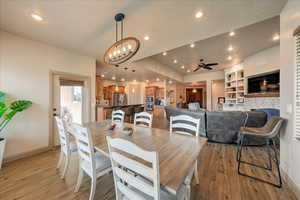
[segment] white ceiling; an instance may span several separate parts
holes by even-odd
[[[114,41],[115,33],[115,24],[113,18],[116,13],[121,12],[126,13],[125,26],[125,35],[138,37],[142,42],[141,49],[133,59],[139,59],[150,56],[166,50],[173,49],[192,42],[201,40],[224,33],[232,29],[235,29],[267,19],[278,15],[287,0],[185,0],[86,0],[0,0],[0,28],[6,31],[11,32],[32,39],[48,43],[55,46],[73,50],[81,54],[92,56],[100,60],[104,52]],[[46,19],[40,23],[33,20],[30,16],[32,12],[37,12]],[[196,20],[194,16],[197,10],[202,10],[204,13],[204,17]],[[142,38],[146,34],[150,36],[150,40],[145,42]]]
[[[213,67],[214,70],[218,70],[230,67],[235,64],[238,64],[248,57],[267,48],[269,48],[279,44],[279,41],[273,41],[273,36],[280,33],[280,18],[278,16],[235,30],[235,36],[231,37],[227,33],[196,42],[194,48],[191,48],[189,44],[172,50],[168,51],[166,56],[164,56],[160,53],[152,57],[163,64],[169,66],[183,74],[187,74],[187,69],[194,70],[202,57],[206,63],[215,62],[219,62],[218,66]],[[198,73],[208,72],[208,70],[202,69],[195,72]],[[230,45],[235,49],[231,52],[227,50]],[[230,54],[234,58],[230,61],[226,60]],[[173,63],[174,59],[178,60],[177,64]],[[183,64],[185,69],[180,69]]]

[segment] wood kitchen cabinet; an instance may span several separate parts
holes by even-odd
[[[146,92],[146,96],[151,96],[156,97],[156,93],[157,95],[156,91],[158,87],[156,86],[150,86],[145,88],[146,90],[145,94]]]
[[[114,99],[114,94],[117,93],[121,94],[125,94],[125,88],[124,86],[110,85],[112,86],[108,86],[103,89],[104,95],[104,99],[109,101],[109,105],[113,105],[114,100],[113,97]]]
[[[164,93],[164,88],[157,88],[156,93],[156,98],[159,99],[164,99],[164,95],[165,91]]]

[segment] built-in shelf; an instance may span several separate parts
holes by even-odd
[[[241,67],[239,68],[234,68],[226,70],[225,71],[225,102],[231,104],[243,104],[244,102],[244,73],[242,68]]]
[[[245,98],[252,98],[267,97],[280,97],[280,94],[278,93],[257,93],[255,94],[247,94],[246,93]]]

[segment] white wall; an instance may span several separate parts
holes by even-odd
[[[263,50],[245,59],[243,64],[244,68],[244,73],[245,77],[246,77],[267,72],[278,70],[280,67],[280,49],[278,44],[277,46]]]
[[[289,176],[300,189],[300,158],[299,154],[300,150],[300,140],[294,140],[293,137],[294,133],[293,126],[294,121],[293,114],[289,112],[288,106],[293,105],[294,101],[294,58],[294,39],[292,35],[294,30],[300,25],[300,0],[289,0],[285,7],[283,9],[281,14],[280,25],[280,65],[281,73],[280,77],[281,81],[280,99],[280,106],[281,116],[288,120],[285,129],[281,135],[280,155],[281,159],[281,167]]]
[[[5,136],[8,139],[5,157],[11,157],[42,148],[47,147],[49,142],[49,87],[49,78],[50,70],[58,71],[87,76],[91,76],[91,85],[92,119],[94,118],[95,102],[95,59],[89,57],[77,55],[68,51],[54,47],[38,42],[26,39],[4,32],[0,31],[0,90],[7,93],[14,99],[24,99],[33,101],[33,106],[29,109],[19,114],[13,119],[4,132]]]
[[[128,104],[143,104],[144,102],[145,95],[145,91],[146,83],[144,82],[127,82],[126,84],[125,91],[127,95],[128,99]]]

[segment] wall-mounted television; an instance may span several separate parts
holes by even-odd
[[[279,93],[280,89],[280,71],[278,70],[276,71],[270,72],[253,76],[247,78],[247,82],[248,94],[261,93]]]

